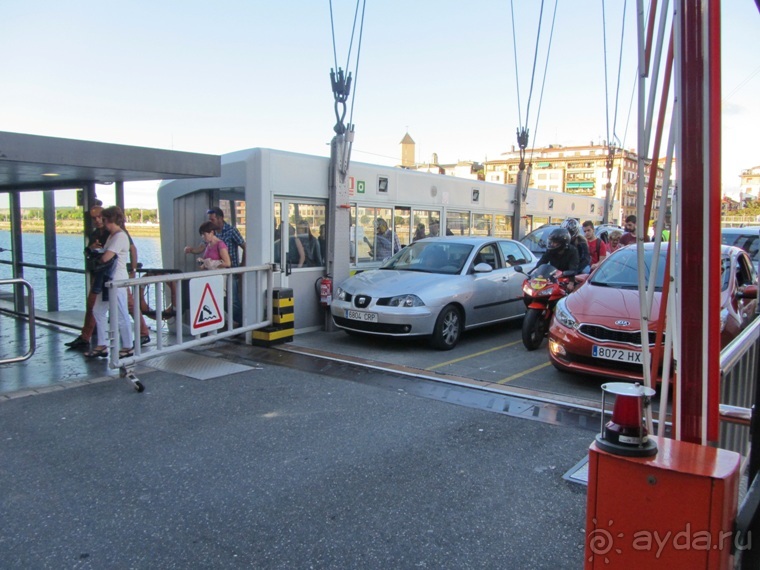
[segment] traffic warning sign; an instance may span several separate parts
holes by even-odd
[[[219,329],[224,326],[223,298],[224,294],[224,276],[218,275],[205,278],[199,278],[191,279],[189,285],[191,317],[191,334],[194,335]]]

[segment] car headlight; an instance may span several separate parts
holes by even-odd
[[[388,306],[397,307],[413,307],[424,306],[423,302],[418,296],[411,294],[406,294],[389,298],[387,304]]]
[[[573,329],[577,328],[578,324],[572,315],[566,307],[565,299],[558,302],[555,308],[555,316],[558,321],[564,326]]]
[[[339,287],[337,287],[337,290],[336,297],[338,300],[345,301],[346,299],[346,291]]]

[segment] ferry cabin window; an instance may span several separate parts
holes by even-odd
[[[381,261],[388,256],[387,242],[381,237],[378,241],[377,229],[379,220],[385,222],[390,230],[394,229],[393,213],[391,208],[356,206],[356,220],[355,239],[357,263],[377,261]]]
[[[295,227],[295,239],[300,240],[304,253],[303,263],[300,262],[300,253],[295,242],[290,240],[288,245],[289,259],[294,267],[323,267],[325,263],[326,235],[325,227],[326,219],[326,205],[318,204],[299,202],[289,202],[288,220],[289,224]]]
[[[411,223],[411,209],[407,207],[395,207],[393,217],[394,223],[392,228],[397,234],[401,247],[404,247],[412,242],[413,230]]]
[[[466,236],[470,236],[470,216],[469,212],[448,211],[446,217],[446,235]]]
[[[434,232],[441,218],[441,212],[438,210],[428,210],[414,209],[413,211],[412,218],[414,225],[411,242],[433,235],[432,230]]]
[[[493,235],[493,214],[483,214],[473,213],[473,225],[472,236],[485,237]]]
[[[512,238],[512,217],[502,214],[496,214],[494,218],[494,225],[493,236],[503,238]]]
[[[314,267],[321,267],[325,266],[326,240],[327,236],[325,227],[326,221],[326,205],[300,202],[289,202],[287,208],[287,215],[283,215],[284,209],[282,202],[275,202],[274,207],[274,234],[272,258],[275,263],[280,263],[283,258],[291,263],[292,269]],[[302,248],[297,248],[296,239],[300,242]],[[302,260],[300,250],[304,252]]]

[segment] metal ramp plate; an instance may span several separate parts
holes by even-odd
[[[566,480],[588,486],[588,478],[589,472],[588,455],[582,459],[562,477]]]
[[[255,369],[252,367],[233,363],[221,358],[215,358],[189,352],[179,352],[151,359],[145,363],[152,368],[201,380],[207,380]]]

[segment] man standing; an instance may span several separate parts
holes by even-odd
[[[591,259],[591,270],[594,270],[604,258],[606,258],[609,252],[606,244],[600,239],[596,237],[593,222],[587,219],[582,225],[584,235],[587,241]]]
[[[378,218],[376,223],[375,250],[375,259],[380,260],[384,260],[390,257],[401,249],[399,241],[396,233],[389,229],[387,222],[382,218]]]
[[[216,235],[227,245],[230,256],[232,267],[237,267],[245,264],[245,240],[236,228],[225,222],[223,211],[218,207],[212,207],[207,211],[208,221],[214,224],[216,231]],[[242,256],[239,262],[238,253],[238,246],[242,251]]]
[[[620,239],[620,246],[623,247],[632,244],[636,243],[636,227],[637,219],[635,215],[628,215],[625,220],[624,228],[626,231]],[[646,242],[646,235],[645,240]]]

